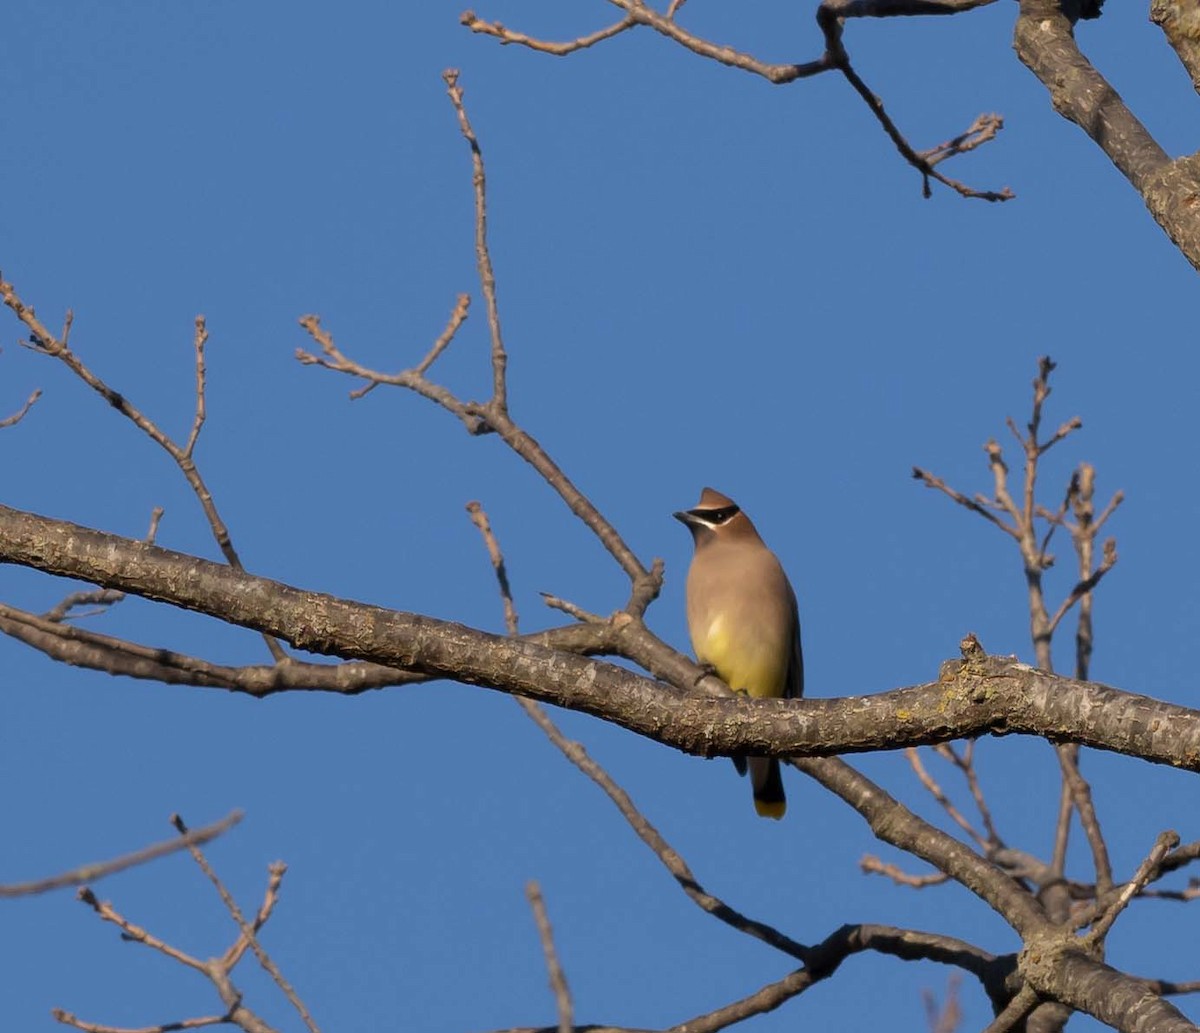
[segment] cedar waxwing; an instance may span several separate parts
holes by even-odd
[[[694,554],[686,581],[687,624],[698,662],[711,668],[731,689],[757,697],[801,697],[803,690],[803,666],[796,596],[778,560],[761,539],[750,520],[731,499],[706,486],[696,507],[673,515],[690,529],[694,540]],[[748,760],[756,813],[779,820],[786,811],[786,803],[778,760],[752,757]],[[740,775],[747,771],[747,758],[733,758]]]

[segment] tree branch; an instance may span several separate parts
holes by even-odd
[[[242,821],[243,813],[235,810],[219,821],[190,831],[185,835],[157,843],[109,861],[87,864],[52,877],[18,884],[0,885],[0,899],[33,895],[61,888],[95,882],[104,877],[173,853],[209,842]]]
[[[284,638],[300,649],[371,662],[515,693],[593,714],[690,753],[705,755],[815,756],[935,743],[987,734],[1028,734],[1082,744],[1200,771],[1200,714],[1195,710],[1055,675],[1001,657],[944,664],[938,681],[865,698],[788,700],[709,699],[680,695],[666,686],[615,666],[564,653],[530,641],[508,639],[449,622],[350,601],[292,587],[199,558],[0,506],[0,560],[129,592]],[[629,619],[614,637],[614,650],[639,662],[638,649],[625,650],[623,636],[637,625]],[[689,663],[679,669],[691,671],[691,686],[699,669]],[[679,655],[662,646],[667,663]]]
[[[1083,129],[1141,195],[1154,218],[1193,266],[1200,270],[1200,224],[1193,198],[1200,196],[1200,155],[1195,154],[1172,160],[1078,48],[1071,23],[1056,0],[1022,0],[1014,34],[1014,46],[1019,57],[1049,91],[1054,110]]]

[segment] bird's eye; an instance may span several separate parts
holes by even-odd
[[[733,518],[739,511],[738,506],[728,506],[716,510],[710,511],[706,514],[709,520],[714,524],[723,524]]]

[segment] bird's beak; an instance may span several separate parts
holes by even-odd
[[[695,520],[687,511],[677,511],[672,514],[674,518],[690,528]]]

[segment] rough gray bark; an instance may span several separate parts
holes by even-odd
[[[1005,658],[982,657],[946,664],[938,681],[872,696],[788,701],[717,698],[685,694],[667,684],[545,644],[494,635],[458,624],[302,590],[185,554],[0,506],[0,560],[92,583],[191,610],[284,639],[300,649],[488,687],[592,714],[689,753],[707,756],[752,752],[759,755],[813,757],[935,743],[985,734],[1021,733],[1087,745],[1193,770],[1200,770],[1200,712],[1146,697],[1046,673]],[[620,646],[599,629],[594,646],[618,654]],[[575,629],[576,647],[587,640],[587,627]]]
[[[1014,34],[1014,47],[1019,58],[1047,88],[1054,110],[1083,129],[1141,195],[1152,216],[1193,266],[1200,269],[1200,161],[1195,154],[1172,160],[1078,47],[1071,20],[1056,0],[1022,0]],[[1164,28],[1191,72],[1195,45],[1180,28],[1197,21],[1193,11],[1190,21],[1164,18]]]

